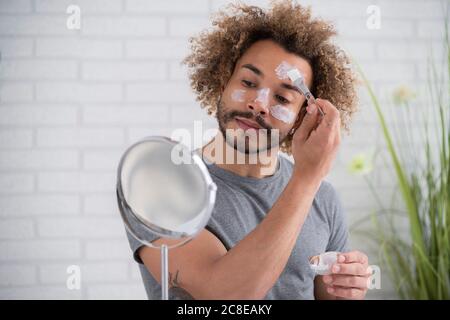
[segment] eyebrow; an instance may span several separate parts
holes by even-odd
[[[242,67],[250,70],[259,76],[264,77],[264,73],[259,69],[255,66],[251,64],[244,64]],[[281,85],[280,86],[286,89],[295,91],[301,95],[303,95],[302,94],[298,88],[287,83],[281,83]]]
[[[280,86],[287,89],[295,91],[301,95],[303,95],[300,90],[296,87],[286,83],[282,83]]]
[[[250,70],[256,74],[260,76],[264,76],[263,72],[255,66],[251,64],[246,64],[242,66],[242,68],[246,68]]]

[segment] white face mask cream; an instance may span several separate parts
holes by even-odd
[[[270,112],[272,116],[279,120],[288,124],[292,124],[294,122],[296,117],[294,112],[293,112],[287,108],[281,105],[275,105],[270,107]]]
[[[321,254],[317,256],[314,256],[310,258],[310,267],[316,274],[323,275],[327,275],[331,273],[331,269],[333,265],[337,263],[337,256],[339,252],[334,252],[330,251],[332,252],[326,252]]]
[[[275,70],[276,75],[277,75],[280,80],[288,79],[288,75],[287,73],[291,70],[296,68],[285,61],[282,61]]]
[[[306,85],[304,76],[297,68],[293,68],[287,72],[287,77],[293,82],[294,86],[298,88],[306,98],[308,105],[316,102],[314,97]],[[320,106],[318,106],[318,109],[322,116],[324,116],[324,113]]]
[[[260,102],[262,106],[266,109],[269,101],[269,97],[270,89],[268,88],[263,88],[257,91],[257,98],[254,100]]]
[[[238,89],[236,90],[234,90],[231,95],[231,98],[233,101],[242,102],[244,101],[244,96],[246,92],[246,90]]]

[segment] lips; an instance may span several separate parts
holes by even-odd
[[[250,121],[246,119],[235,117],[235,119],[239,126],[244,129],[255,129],[257,130],[262,128],[260,125],[252,121]]]

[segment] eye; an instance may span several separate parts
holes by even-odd
[[[276,95],[277,100],[284,104],[288,104],[290,101],[283,97],[284,96]]]
[[[247,80],[242,80],[242,82],[244,85],[245,86],[250,88],[255,87],[255,84]]]

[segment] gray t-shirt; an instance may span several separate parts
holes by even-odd
[[[286,186],[292,174],[294,164],[280,152],[277,170],[273,175],[261,179],[240,176],[206,161],[205,162],[212,178],[217,186],[216,200],[212,214],[206,228],[220,240],[227,250],[233,247],[256,227],[263,220]],[[328,251],[348,251],[348,231],[345,221],[344,212],[338,194],[329,182],[323,181],[314,199],[309,213],[303,225],[290,257],[284,270],[272,288],[267,294],[265,299],[314,299],[314,273],[309,266],[309,257]],[[131,234],[127,233],[135,261],[138,262],[145,288],[149,299],[161,299],[161,287],[142,263],[137,253],[142,244],[134,238]],[[146,234],[145,238],[149,240],[157,239],[157,236]],[[144,232],[142,228],[133,223],[138,232]]]

